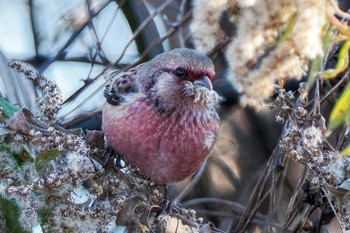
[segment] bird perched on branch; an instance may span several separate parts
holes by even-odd
[[[156,184],[165,184],[180,181],[192,175],[207,158],[218,136],[219,124],[219,117],[217,111],[219,100],[219,96],[213,89],[212,85],[215,73],[213,63],[207,56],[192,49],[181,48],[172,50],[159,55],[150,61],[137,66],[124,73],[116,74],[106,88],[104,94],[106,101],[103,110],[103,130],[110,145],[127,162],[137,166],[142,174],[149,177]]]

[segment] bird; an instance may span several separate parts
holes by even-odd
[[[109,82],[106,86],[104,92],[105,101],[102,113],[102,128],[108,143],[117,154],[121,156],[126,163],[137,167],[140,173],[149,178],[154,184],[163,185],[179,182],[194,174],[209,155],[218,137],[220,122],[218,111],[220,103],[220,97],[213,88],[213,83],[215,76],[215,70],[212,60],[207,56],[193,49],[185,48],[177,48],[158,55],[151,60],[134,67],[125,72],[111,73]]]

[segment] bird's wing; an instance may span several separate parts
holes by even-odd
[[[137,93],[139,88],[138,87],[136,77],[137,66],[133,68],[125,72],[118,73],[116,74],[115,72],[110,74],[111,77],[111,81],[107,84],[105,89],[104,92],[104,98],[105,96],[107,102],[112,105],[119,105],[125,100],[124,96],[133,93]]]

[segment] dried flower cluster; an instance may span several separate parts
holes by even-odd
[[[62,95],[57,85],[46,77],[37,74],[37,72],[31,69],[25,64],[19,61],[13,61],[8,65],[19,73],[23,73],[27,79],[32,80],[35,85],[42,91],[41,96],[36,102],[37,106],[36,111],[37,109],[36,115],[43,120],[53,122],[57,122],[58,120],[56,116],[58,112],[61,108],[62,100]]]
[[[326,21],[326,9],[327,1],[309,0],[305,1],[299,0],[266,0],[260,1],[222,0],[210,1],[196,0],[194,6],[194,15],[191,27],[194,43],[197,49],[207,52],[214,48],[216,44],[225,37],[225,32],[220,26],[221,15],[223,11],[239,12],[236,34],[226,51],[226,58],[229,64],[229,68],[227,74],[230,79],[234,81],[235,86],[242,95],[241,104],[259,108],[266,105],[266,100],[276,87],[275,83],[280,80],[300,79],[307,70],[308,59],[313,59],[323,55],[322,42],[322,31]]]
[[[284,154],[293,160],[303,164],[306,164],[309,170],[308,177],[308,182],[311,186],[311,188],[322,189],[326,192],[329,199],[329,203],[334,203],[334,208],[341,223],[344,228],[349,228],[350,211],[348,208],[350,202],[349,198],[345,199],[339,196],[339,192],[343,195],[349,195],[349,190],[348,185],[350,166],[350,161],[349,157],[339,157],[339,152],[334,150],[327,141],[324,136],[326,131],[325,120],[321,115],[313,114],[304,107],[307,102],[307,92],[306,83],[301,83],[299,90],[300,96],[296,104],[294,96],[291,92],[285,92],[285,90],[281,89],[277,98],[272,106],[281,108],[276,117],[277,122],[286,124],[279,145]]]
[[[213,1],[199,0],[194,1],[193,18],[191,25],[192,36],[197,49],[203,52],[208,52],[216,46],[217,42],[224,39],[225,33],[220,29],[219,22],[220,18],[223,11],[226,10],[227,0],[217,0]]]
[[[161,232],[171,228],[181,227],[195,231],[208,226],[197,219],[193,211],[173,207],[174,212],[170,216],[166,210],[157,218],[160,208],[161,195],[156,187],[138,173],[136,168],[128,167],[118,168],[117,163],[108,160],[105,166],[100,165],[105,162],[103,155],[108,154],[106,158],[115,158],[105,149],[103,133],[98,131],[65,130],[57,125],[54,118],[60,107],[61,95],[56,85],[43,76],[39,76],[22,63],[14,62],[10,64],[17,72],[22,72],[39,87],[43,89],[43,95],[38,101],[38,114],[36,115],[27,109],[21,109],[12,116],[1,123],[0,176],[0,198],[8,199],[19,208],[19,223],[26,231],[30,231],[39,224],[44,232],[112,232],[111,223],[115,223],[120,226],[134,226],[134,232],[157,231]]]
[[[1,192],[2,197],[14,200],[20,211],[20,222],[24,229],[29,230],[41,222],[39,215],[42,210],[50,211],[68,204],[67,198],[74,189],[79,186],[86,180],[93,177],[96,173],[94,164],[88,156],[90,149],[79,136],[47,126],[46,130],[44,124],[36,125],[30,120],[34,118],[28,110],[23,110],[18,112],[8,120],[7,124],[8,134],[4,139],[3,145],[8,150],[1,152],[0,157],[2,168],[0,174]],[[50,229],[63,229],[65,224],[62,217],[62,224],[57,224]],[[50,161],[50,154],[58,155],[57,157]],[[49,219],[53,218],[57,219],[55,215],[50,215]]]

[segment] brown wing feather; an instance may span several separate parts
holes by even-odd
[[[136,66],[128,71],[116,74],[117,73],[113,73],[109,76],[112,76],[110,82],[106,87],[104,91],[104,96],[109,104],[114,105],[120,105],[124,100],[124,96],[131,93],[136,93],[138,92],[138,88],[135,81],[136,73]]]

